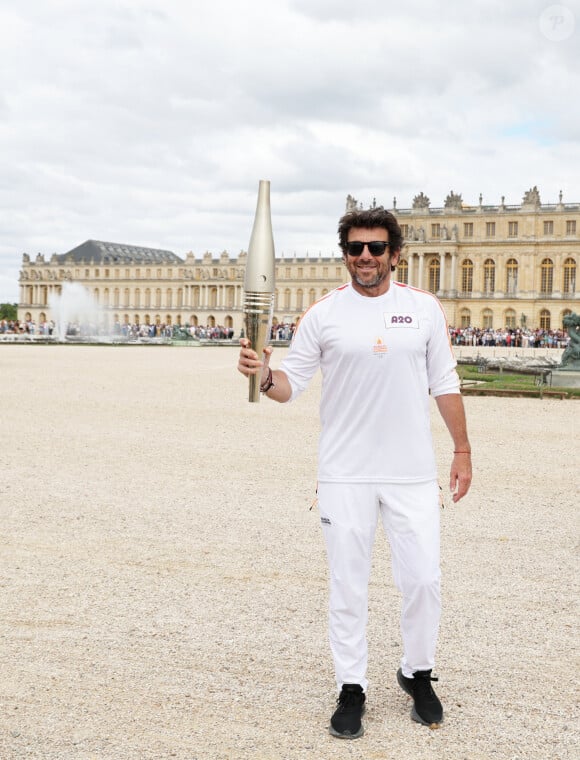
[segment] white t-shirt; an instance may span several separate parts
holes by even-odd
[[[432,294],[391,281],[388,293],[378,297],[361,296],[349,283],[339,287],[315,303],[304,315],[295,334],[290,350],[281,365],[292,387],[292,401],[304,390],[319,366],[322,372],[321,421],[318,478],[320,482],[419,482],[436,478],[436,469],[430,427],[429,391],[433,396],[459,392],[459,381],[449,339],[445,315],[439,302]]]

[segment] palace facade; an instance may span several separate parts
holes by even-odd
[[[464,205],[461,195],[450,192],[442,207],[431,207],[429,198],[422,193],[415,197],[411,209],[398,209],[394,198],[392,210],[401,225],[406,244],[394,277],[399,281],[436,294],[443,304],[449,324],[456,327],[560,329],[564,315],[580,310],[580,285],[577,274],[580,263],[580,203],[563,203],[561,192],[558,204],[543,205],[536,187],[526,192],[520,205],[484,205],[481,196],[477,205]],[[208,251],[198,258],[191,252],[182,258],[169,251],[90,240],[66,253],[49,257],[23,255],[20,283],[19,320],[41,323],[51,320],[51,297],[62,293],[64,283],[80,283],[98,303],[105,327],[111,328],[115,323],[232,327],[236,336],[243,328],[243,281],[247,253],[232,257],[225,251],[216,257]],[[309,305],[349,278],[340,257],[295,257],[276,261],[275,323],[295,322]],[[347,196],[347,211],[363,207],[351,196]]]

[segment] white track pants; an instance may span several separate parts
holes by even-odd
[[[328,557],[330,586],[329,637],[339,691],[344,683],[356,683],[367,689],[367,650],[366,629],[368,613],[368,588],[373,544],[379,513],[390,544],[394,581],[402,595],[401,628],[403,644],[402,671],[409,678],[414,671],[433,669],[440,617],[439,516],[439,494],[437,481],[423,483],[397,484],[320,483],[318,487],[318,502]]]

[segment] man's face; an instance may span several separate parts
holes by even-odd
[[[358,257],[345,253],[345,263],[352,278],[354,289],[362,295],[371,296],[382,295],[388,291],[390,280],[391,266],[397,264],[399,257],[399,251],[392,254],[388,246],[382,255],[378,256],[371,255],[366,244],[363,251]],[[352,228],[348,234],[347,243],[358,241],[366,243],[377,241],[388,242],[389,237],[386,229],[379,227],[377,228]]]

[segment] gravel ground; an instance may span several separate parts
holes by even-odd
[[[236,348],[0,346],[2,448],[0,490],[0,759],[101,760],[303,760],[396,758],[400,760],[546,760],[578,757],[577,619],[578,563],[576,555],[580,405],[574,401],[466,397],[474,454],[474,484],[468,497],[455,507],[449,501],[442,515],[444,612],[438,654],[439,693],[447,713],[442,729],[433,732],[410,721],[410,703],[394,681],[400,655],[398,596],[392,585],[387,544],[378,531],[370,590],[370,686],[365,736],[352,743],[331,738],[326,730],[336,695],[326,635],[327,578],[323,544],[316,510],[309,511],[315,485],[319,381],[294,405],[248,404],[246,381],[235,370]],[[442,483],[446,480],[452,445],[434,407],[433,423]]]

